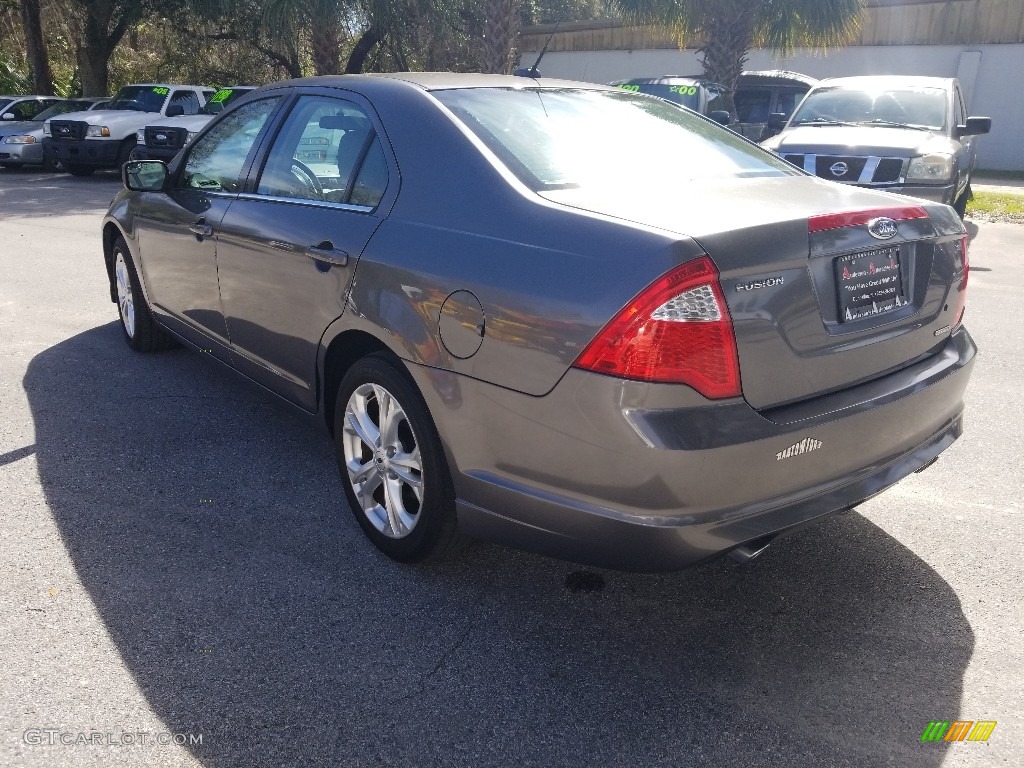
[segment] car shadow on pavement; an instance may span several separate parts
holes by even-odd
[[[115,322],[80,334],[35,356],[24,381],[35,421],[38,467],[46,499],[75,567],[132,676],[170,732],[203,735],[191,752],[208,768],[255,766],[536,766],[627,765],[940,766],[948,745],[919,743],[928,721],[959,716],[963,675],[975,644],[953,589],[920,558],[857,513],[842,514],[781,541],[745,567],[721,560],[689,571],[651,575],[598,571],[486,544],[473,545],[456,559],[434,566],[398,566],[375,552],[349,516],[326,433],[217,364],[183,349],[149,357],[127,351]],[[83,729],[132,731],[133,723],[81,723]]]

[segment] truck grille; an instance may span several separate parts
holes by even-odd
[[[146,126],[145,131],[145,142],[147,147],[157,149],[179,149],[187,142],[187,130],[179,127]]]
[[[85,121],[56,120],[50,120],[51,138],[61,141],[79,141],[85,138],[88,125]]]
[[[889,158],[870,156],[841,156],[791,153],[783,156],[785,160],[815,175],[825,179],[864,186],[890,184],[899,182],[903,176],[906,160],[902,158]]]

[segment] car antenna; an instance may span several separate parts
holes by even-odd
[[[541,50],[534,64],[530,67],[517,69],[514,74],[518,76],[537,79],[541,77],[538,67],[545,54],[552,39],[557,32],[560,21],[558,21]]]

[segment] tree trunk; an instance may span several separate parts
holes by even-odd
[[[77,53],[77,60],[79,76],[81,81],[83,96],[107,96],[109,65],[109,53],[100,57],[87,47],[79,46]]]
[[[485,12],[484,31],[483,71],[487,73],[504,74],[512,74],[515,64],[515,48],[520,27],[521,0],[487,0]]]
[[[347,61],[345,69],[345,74],[358,74],[362,72],[366,60],[372,50],[381,40],[380,36],[372,27],[363,33],[360,37],[352,51]]]
[[[33,93],[40,95],[54,95],[52,76],[48,58],[48,54],[42,31],[40,5],[39,0],[21,0],[21,14],[26,39],[28,60],[33,83]]]
[[[733,96],[741,73],[746,62],[748,53],[753,43],[755,18],[759,3],[742,0],[729,12],[723,12],[710,19],[706,26],[705,32],[707,42],[699,49],[706,77],[725,86],[727,90],[725,96],[726,108],[735,116],[735,107]]]
[[[316,75],[337,75],[340,70],[339,27],[337,19],[329,16],[312,20],[311,39],[314,70]]]

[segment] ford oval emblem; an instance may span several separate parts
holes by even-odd
[[[898,234],[898,226],[895,220],[884,217],[880,217],[872,220],[867,223],[867,228],[870,235],[877,239],[887,240],[892,238]]]
[[[156,134],[156,139],[161,141],[167,139],[167,135],[162,133],[160,134]]]
[[[834,177],[841,177],[845,175],[848,171],[848,165],[844,162],[839,161],[830,166],[830,171]]]

